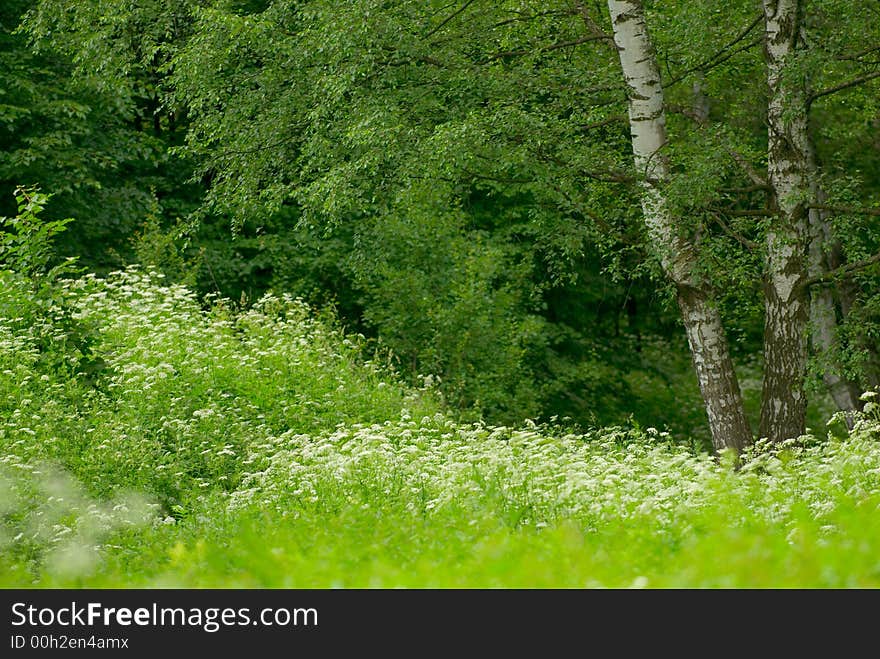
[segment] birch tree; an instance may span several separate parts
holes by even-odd
[[[828,256],[836,251],[827,210],[821,209],[826,200],[819,183],[820,172],[809,123],[812,92],[808,73],[797,69],[798,56],[807,48],[804,22],[805,4],[799,0],[763,0],[768,92],[768,170],[773,210],[777,211],[766,237],[765,335],[764,346],[765,367],[759,432],[773,441],[801,435],[805,430],[806,397],[803,385],[807,372],[807,338],[809,334],[820,365],[823,380],[839,409],[848,412],[859,408],[858,389],[839,373],[839,365],[833,363],[837,345],[837,312],[832,288],[820,280],[837,265],[829,262]],[[807,295],[807,282],[814,282]]]
[[[664,196],[663,185],[669,181],[669,162],[662,151],[667,141],[664,98],[659,69],[647,28],[641,0],[608,0],[615,43],[628,93],[628,112],[635,166],[640,179],[643,214],[650,238],[655,246],[664,271],[674,284],[698,380],[705,404],[715,449],[729,448],[741,449],[751,441],[751,433],[744,409],[739,385],[730,355],[720,312],[706,283],[695,277],[696,247],[677,224]]]
[[[766,255],[764,361],[764,377],[759,434],[774,441],[801,435],[805,431],[806,398],[804,387],[807,363],[807,324],[809,309],[804,283],[806,276],[805,254],[808,236],[811,173],[815,171],[808,139],[807,112],[807,93],[801,80],[786,71],[786,63],[791,60],[802,39],[798,0],[764,0],[765,48],[769,92],[767,168],[772,197],[771,208],[777,211],[766,237]]]
[[[69,50],[83,75],[98,72],[101,83],[159,65],[170,102],[185,112],[186,143],[177,150],[195,161],[206,199],[200,216],[228,216],[238,225],[298,223],[324,245],[327,231],[346,242],[320,259],[345,268],[357,288],[355,312],[411,369],[440,375],[449,399],[512,422],[525,415],[559,415],[603,423],[629,415],[703,439],[705,408],[716,448],[741,446],[752,439],[732,363],[741,361],[747,404],[759,397],[759,369],[765,365],[760,433],[777,441],[803,432],[808,387],[821,374],[842,410],[858,404],[849,377],[865,387],[880,335],[879,236],[870,214],[856,215],[846,208],[876,209],[880,152],[876,146],[879,18],[875,4],[822,0],[608,2],[613,30],[591,13],[595,4],[572,0],[511,0],[497,3],[355,0],[344,13],[333,2],[179,3],[171,10],[100,0],[71,7],[61,0],[39,0],[27,23],[35,38]],[[166,17],[176,17],[182,6],[180,39],[166,43]],[[278,248],[276,263],[314,257]],[[690,356],[702,398],[687,369]],[[683,318],[690,354],[677,327]]]

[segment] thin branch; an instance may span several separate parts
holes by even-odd
[[[754,192],[765,192],[770,190],[769,186],[762,184],[756,184],[749,186],[741,187],[719,188],[719,191],[732,194],[746,194]]]
[[[763,38],[762,36],[728,54],[728,50],[744,39],[756,27],[762,22],[764,18],[763,14],[760,14],[730,42],[709,58],[679,74],[676,78],[665,84],[664,87],[669,87],[682,80],[692,73],[699,71],[706,71],[728,60],[735,55],[751,48],[761,43]]]
[[[853,206],[837,206],[829,205],[815,204],[808,207],[812,209],[821,210],[832,212],[858,214],[877,216],[880,216],[880,208],[855,207]]]
[[[742,168],[754,185],[766,189],[770,189],[769,182],[755,170],[745,157],[737,151],[729,147],[725,147],[725,149],[738,165]],[[666,108],[668,112],[680,114],[692,120],[702,128],[707,126],[708,122],[691,108],[673,104],[669,104]]]
[[[438,180],[450,183],[456,184],[460,183],[460,179],[449,177],[437,176],[439,175],[425,176],[412,174],[408,174],[407,178],[415,180],[426,181],[436,181]]]
[[[741,210],[729,208],[721,208],[716,207],[708,209],[711,212],[718,212],[730,217],[769,217],[779,215],[779,211],[771,209],[751,209]]]
[[[445,64],[441,61],[435,58],[428,56],[420,56],[416,58],[416,61],[423,63],[432,65],[441,68],[445,68]]]
[[[831,281],[837,278],[868,267],[876,263],[880,263],[880,252],[862,260],[844,265],[817,276],[806,279],[800,285],[805,288],[817,284]]]
[[[542,50],[550,51],[562,48],[600,40],[613,41],[612,37],[608,35],[593,35],[595,36],[583,37],[565,42],[561,42],[542,48]]]
[[[431,12],[429,16],[432,19],[438,15],[445,12],[449,9],[457,5],[457,2],[454,0]]]
[[[410,58],[406,58],[395,60],[391,60],[377,61],[376,64],[380,66],[396,67],[409,65],[415,63],[422,63],[431,65],[440,68],[446,68],[446,65],[441,61],[435,58],[428,56],[418,56]]]
[[[264,145],[259,145],[242,149],[228,149],[212,154],[213,157],[219,159],[231,157],[231,156],[246,155],[280,147],[293,143],[297,138],[297,136],[293,136]]]
[[[759,37],[722,57],[700,67],[685,72],[664,85],[664,89],[668,88],[681,81],[688,75],[698,70],[704,73],[709,71],[718,66],[731,59],[735,56],[759,45],[763,42],[763,37]]]
[[[607,171],[601,171],[575,170],[575,173],[582,175],[592,180],[608,183],[623,183],[628,184],[636,182],[638,179],[624,172],[611,170]],[[545,152],[541,147],[528,149],[537,158],[545,162],[549,162],[564,169],[570,169],[569,164],[558,157]]]
[[[770,186],[769,182],[754,169],[744,156],[734,149],[728,148],[727,151],[740,167],[745,171],[749,178],[756,185],[769,190]]]
[[[628,117],[623,114],[609,116],[608,118],[587,124],[583,124],[579,126],[580,129],[586,132],[594,129],[617,123],[628,122]]]
[[[564,190],[558,186],[551,184],[551,188],[565,199],[572,209],[586,218],[593,221],[605,234],[614,236],[620,242],[629,245],[637,245],[634,241],[630,240],[618,229],[609,224],[608,221],[586,207],[581,203],[574,199]]]
[[[575,170],[575,173],[582,175],[587,178],[598,182],[627,184],[637,182],[636,178],[624,172],[612,170],[603,171]],[[540,149],[529,149],[535,156],[544,161],[569,170],[569,165],[560,158],[544,152]],[[478,177],[510,183],[532,183],[536,181],[532,179],[508,179],[494,178],[487,176],[482,176],[463,170],[467,173]],[[480,159],[494,164],[494,159],[488,157],[478,153],[474,155]]]
[[[461,170],[465,175],[475,179],[485,180],[507,184],[519,184],[524,185],[534,183],[535,179],[517,178],[511,178],[494,176],[476,173],[462,167]]]
[[[880,71],[876,71],[871,73],[823,90],[811,94],[807,103],[808,107],[816,100],[823,97],[863,84],[873,79],[880,77]]]
[[[612,39],[606,35],[596,36],[583,37],[576,39],[557,43],[531,50],[521,50],[500,52],[489,56],[489,61],[503,58],[527,55],[531,53],[538,53],[551,51],[582,44],[595,41]]]
[[[492,25],[493,28],[501,27],[512,23],[532,20],[543,17],[557,15],[570,15],[574,13],[573,11],[557,10],[546,10],[548,11],[537,12],[533,14],[526,14],[523,12],[514,12],[519,14],[518,16],[500,21]]]
[[[734,217],[770,217],[780,215],[780,212],[768,209],[752,209],[744,210],[720,209],[720,211],[729,216]]]
[[[757,242],[752,241],[734,230],[727,224],[719,214],[714,211],[710,211],[710,213],[717,223],[724,231],[728,235],[733,238],[749,250],[758,250],[760,246]]]
[[[624,173],[614,172],[594,172],[581,170],[577,172],[582,174],[588,178],[599,182],[610,183],[630,184],[639,181],[636,177]]]
[[[840,55],[837,59],[845,61],[859,61],[864,56],[875,52],[880,51],[880,46],[876,46],[868,48],[856,53],[848,55]]]
[[[592,18],[589,11],[586,7],[583,2],[575,2],[574,5],[577,11],[580,15],[586,27],[589,31],[591,35],[599,37],[604,37],[610,48],[617,52],[617,48],[612,36],[606,33]]]
[[[708,125],[708,120],[706,116],[698,111],[690,105],[684,105],[673,103],[666,103],[665,108],[666,112],[672,114],[678,114],[690,119],[702,128]]]
[[[475,0],[467,0],[464,5],[450,15],[437,26],[428,32],[424,37],[426,39],[432,36],[444,27],[457,16],[467,9]]]

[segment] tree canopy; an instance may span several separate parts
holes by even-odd
[[[388,347],[409,377],[438,376],[450,402],[496,421],[568,415],[580,423],[653,418],[694,435],[705,423],[679,314],[680,286],[664,274],[662,250],[646,225],[642,193],[645,174],[633,161],[628,89],[607,4],[575,0],[478,2],[356,0],[343,6],[325,0],[261,2],[208,1],[119,3],[40,0],[10,4],[3,17],[6,89],[3,185],[39,183],[78,218],[75,251],[97,263],[107,262],[110,244],[121,258],[150,258],[168,264],[179,248],[156,237],[162,232],[188,233],[188,258],[202,249],[195,276],[204,291],[251,295],[271,287],[336,306],[345,321]],[[822,336],[792,371],[770,365],[764,374],[807,389],[824,406],[832,380],[859,390],[877,383],[880,154],[880,20],[872,3],[675,0],[622,3],[642,10],[661,81],[666,139],[659,154],[669,165],[661,187],[664,207],[695,252],[687,276],[723,325],[743,386],[744,409],[759,433],[773,435],[772,396],[765,385],[761,427],[757,424],[762,357],[775,354],[766,340],[774,269],[796,267],[804,310],[782,305],[804,325],[793,341]],[[815,157],[801,189],[779,192],[774,135],[789,132],[799,116]],[[788,15],[792,47],[774,59],[771,27]],[[150,234],[133,247],[130,239],[148,216],[155,218]],[[805,412],[794,410],[784,433],[803,428]],[[792,264],[777,255],[795,243]]]

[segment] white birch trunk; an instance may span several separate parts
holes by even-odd
[[[635,166],[640,177],[642,209],[645,223],[663,269],[677,287],[679,305],[687,334],[695,369],[706,408],[715,448],[743,449],[753,438],[744,410],[740,390],[731,359],[719,311],[707,289],[692,276],[696,260],[694,245],[679,228],[666,202],[662,187],[669,179],[669,166],[662,150],[667,141],[663,91],[657,62],[647,30],[641,0],[608,0],[614,36],[629,96],[629,118]]]
[[[806,397],[804,389],[807,361],[807,335],[808,301],[802,284],[806,275],[805,255],[808,237],[808,209],[810,197],[811,153],[807,129],[807,99],[805,85],[800,84],[791,76],[786,77],[786,67],[802,42],[798,0],[763,0],[765,24],[765,50],[770,98],[768,106],[768,173],[777,215],[766,237],[765,324],[764,343],[764,375],[759,435],[778,441],[801,435],[805,430]]]

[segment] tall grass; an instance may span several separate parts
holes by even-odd
[[[657,430],[616,427],[579,432],[527,422],[512,428],[455,422],[429,387],[408,390],[380,360],[365,361],[363,340],[348,335],[295,299],[268,296],[244,310],[219,300],[204,306],[184,287],[165,284],[157,274],[132,268],[104,279],[88,276],[63,281],[38,296],[26,278],[0,273],[0,585],[99,586],[409,587],[878,586],[880,579],[880,420],[871,399],[853,431],[829,438],[805,436],[778,446],[757,445],[735,466],[732,456],[713,457]]]

